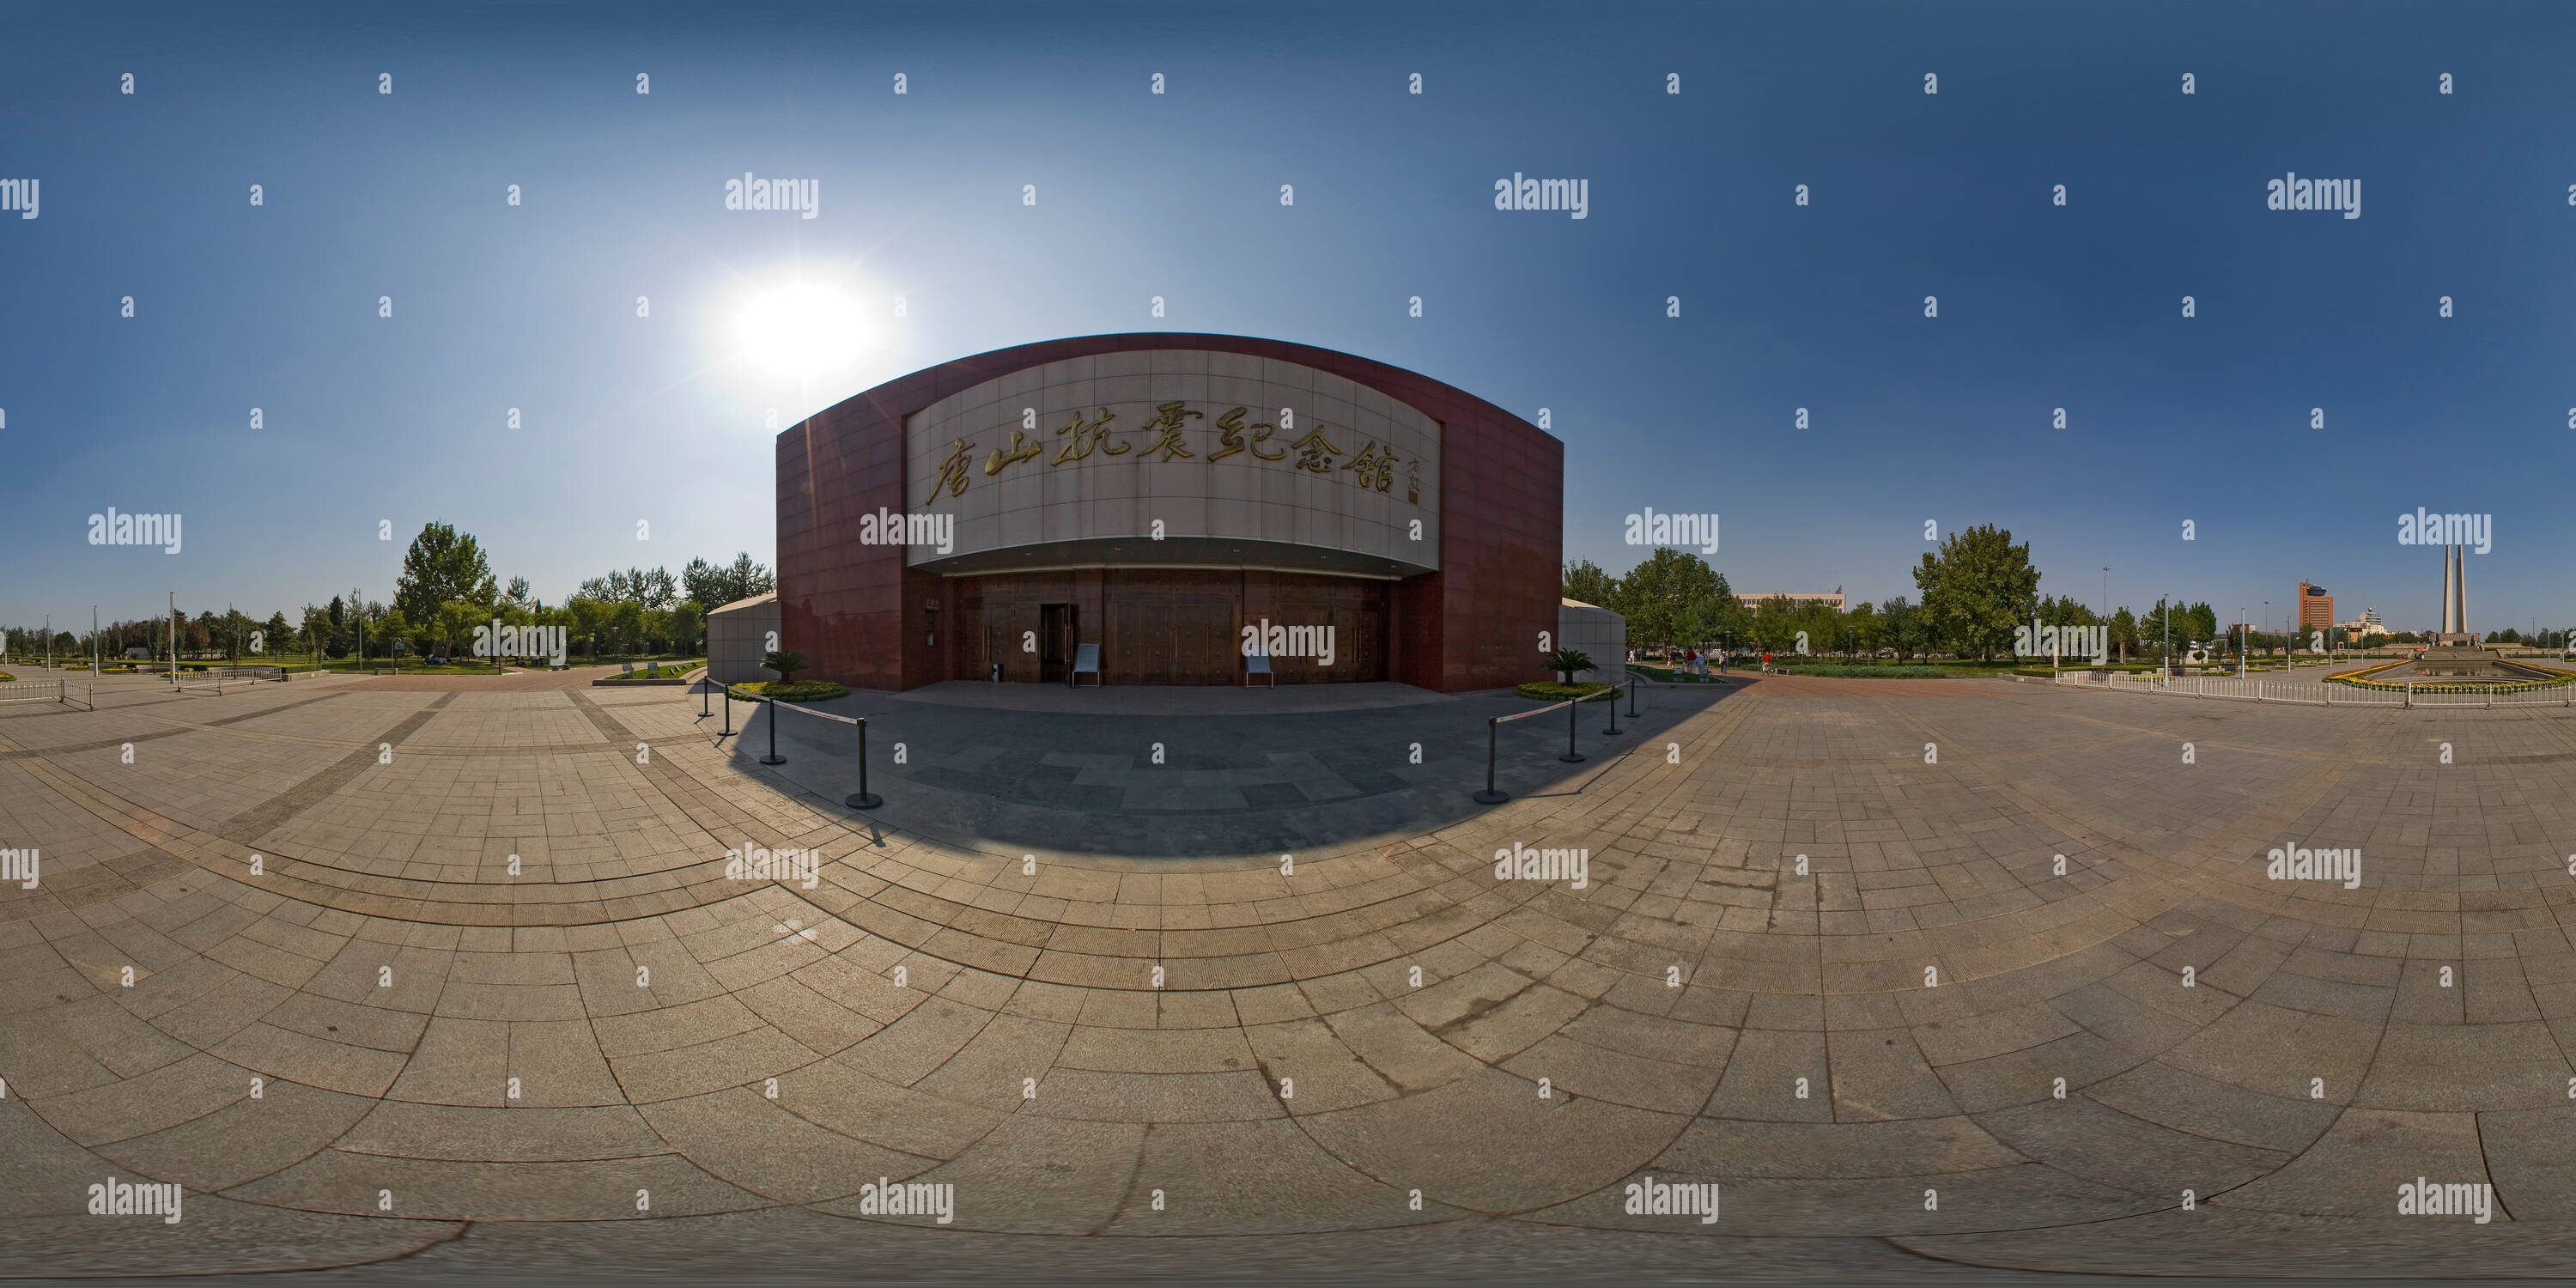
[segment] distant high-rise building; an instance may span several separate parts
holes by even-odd
[[[2314,631],[2334,631],[2335,625],[2333,597],[2325,588],[2302,582],[2299,587],[2298,633],[2303,637]]]

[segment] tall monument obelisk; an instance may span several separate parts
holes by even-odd
[[[2456,564],[2458,556],[2458,546],[2446,546],[2444,556],[2444,572],[2439,614],[2440,618],[2437,643],[2448,644],[2448,636],[2459,631],[2457,601]]]
[[[2453,545],[2450,552],[2453,568],[2450,580],[2453,590],[2451,605],[2452,624],[2449,629],[2454,633],[2469,634],[2466,624],[2465,595],[2465,546]]]
[[[2499,659],[2481,646],[2478,635],[2466,627],[2465,570],[2464,546],[2445,546],[2441,630],[2432,634],[2419,660],[2418,674],[2465,676],[2491,673],[2488,664]]]

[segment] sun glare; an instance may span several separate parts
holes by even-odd
[[[765,367],[782,374],[811,375],[843,366],[856,356],[868,332],[857,306],[827,287],[800,283],[768,292],[751,300],[740,317],[739,331],[746,356]]]

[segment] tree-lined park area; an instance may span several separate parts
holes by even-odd
[[[1984,525],[1951,531],[1910,570],[1916,593],[1844,606],[1776,595],[1747,607],[1722,572],[1693,552],[1659,546],[1623,575],[1613,576],[1587,559],[1564,566],[1562,595],[1626,616],[1628,645],[1643,657],[1717,651],[1868,664],[1927,665],[1964,669],[2027,665],[2034,659],[2013,657],[2017,630],[2034,626],[2107,626],[2107,646],[2115,664],[2160,664],[2199,647],[2221,646],[2231,655],[2240,643],[2208,602],[2165,597],[2142,609],[2041,592],[2042,573],[2032,562],[2029,542],[2015,543],[2009,530]],[[2310,641],[2256,629],[2241,642],[2255,657],[2308,646]],[[2366,649],[2418,642],[2412,633],[2378,634],[2348,647]],[[2546,648],[2564,645],[2563,632],[2530,641]],[[2489,638],[2511,644],[2521,638],[2508,629]]]
[[[301,669],[489,672],[504,660],[551,666],[551,649],[525,646],[560,630],[566,664],[649,662],[704,657],[706,617],[714,608],[775,590],[774,574],[745,551],[726,564],[695,558],[677,576],[664,567],[614,569],[581,582],[571,595],[551,603],[533,593],[527,577],[498,578],[479,540],[447,523],[430,522],[408,545],[389,601],[374,599],[355,586],[290,612],[277,607],[264,616],[229,605],[222,611],[178,605],[169,615],[117,620],[89,629],[12,627],[0,632],[8,659],[53,659],[85,666],[94,653],[104,666],[157,664],[178,663],[261,663]],[[477,653],[477,630],[495,624],[520,630],[501,635],[504,647]]]

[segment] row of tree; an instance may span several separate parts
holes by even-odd
[[[1781,654],[1796,651],[1802,635],[1810,654],[1872,655],[1887,649],[1904,658],[1943,656],[1990,658],[2010,655],[2017,628],[2027,626],[2108,626],[2108,645],[2119,658],[2178,656],[2192,646],[2220,644],[2222,625],[2210,604],[2161,600],[2142,612],[2123,606],[2104,618],[2098,608],[2070,597],[2039,595],[2040,571],[2031,563],[2029,543],[2014,543],[2009,530],[1985,525],[1953,531],[1911,571],[1920,599],[1897,596],[1878,604],[1862,601],[1840,610],[1829,603],[1773,596],[1747,608],[1733,592],[1724,575],[1691,552],[1658,547],[1623,576],[1612,576],[1587,559],[1564,566],[1562,595],[1624,614],[1629,646],[1643,649],[1722,646]],[[2240,644],[2256,652],[2308,647],[2310,640],[2255,630]],[[2417,642],[2418,636],[2402,634],[2370,636],[2362,647]],[[2536,635],[2543,647],[2565,647],[2567,631]],[[2487,637],[2497,643],[2518,643],[2522,636],[2508,628]]]
[[[524,576],[499,583],[478,540],[448,523],[428,523],[407,548],[391,604],[368,599],[356,588],[321,605],[307,603],[296,621],[276,610],[263,621],[234,610],[115,621],[98,629],[96,643],[102,657],[117,658],[136,647],[166,659],[174,641],[181,660],[248,659],[258,656],[383,657],[400,650],[411,657],[470,655],[474,628],[498,620],[507,626],[563,627],[569,651],[594,657],[607,653],[691,654],[703,647],[706,614],[716,607],[775,590],[774,574],[744,551],[728,565],[695,558],[676,578],[665,568],[628,568],[585,580],[561,604],[549,605],[533,594]],[[48,641],[41,629],[10,628],[0,635],[10,657],[43,656]],[[62,629],[51,640],[55,657],[87,657],[92,647],[90,632]]]

